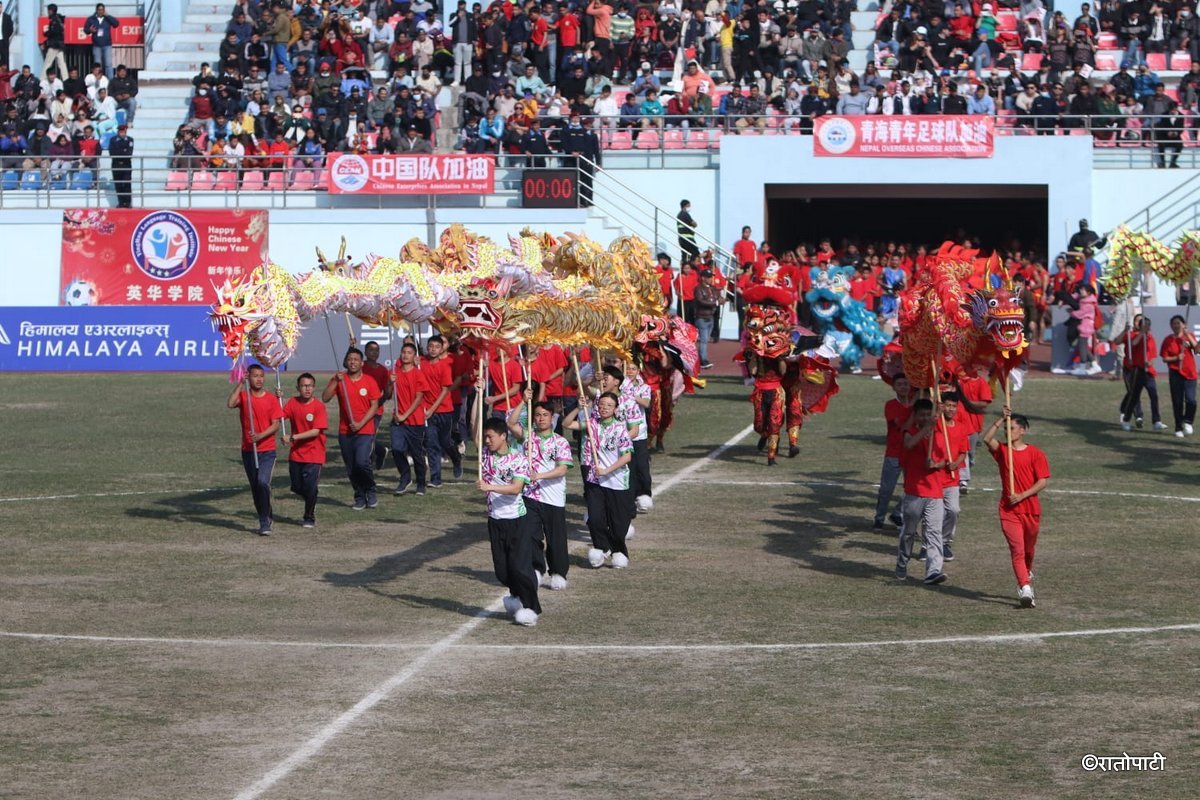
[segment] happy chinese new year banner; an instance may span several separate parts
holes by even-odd
[[[932,158],[944,157],[965,158],[992,157],[994,153],[994,134],[993,119],[989,116],[825,116],[814,119],[814,156],[869,157],[909,157]]]
[[[72,306],[101,305],[206,305],[215,302],[214,286],[240,277],[268,259],[268,216],[266,211],[228,210],[69,209],[63,214],[60,304]]]
[[[333,194],[491,194],[494,190],[494,157],[477,155],[444,155],[332,154],[329,160],[329,191]]]

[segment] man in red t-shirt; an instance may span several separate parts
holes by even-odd
[[[453,360],[446,347],[445,339],[440,334],[435,334],[427,340],[426,348],[428,356],[424,368],[429,386],[429,394],[425,399],[428,422],[426,440],[430,469],[430,488],[440,488],[443,484],[441,473],[441,463],[443,455],[448,456],[452,463],[454,480],[460,480],[463,474],[462,457],[453,441],[454,413],[452,394],[460,384],[461,378],[455,378]]]
[[[323,391],[322,400],[327,403],[336,396],[339,407],[339,445],[346,471],[354,491],[353,510],[360,511],[378,506],[372,456],[375,439],[375,417],[381,396],[377,383],[362,371],[364,360],[362,351],[352,346],[344,358],[345,371],[332,376]]]
[[[741,238],[733,245],[732,250],[739,269],[743,267],[747,264],[753,265],[758,263],[759,259],[759,255],[757,247],[751,236],[752,230],[750,226],[743,226],[741,233]]]
[[[522,383],[524,379],[519,360],[510,352],[497,350],[488,367],[493,393],[485,398],[485,404],[491,409],[490,415],[506,421],[510,410],[521,403]]]
[[[399,481],[392,494],[399,495],[404,494],[412,484],[412,472],[416,472],[416,495],[422,496],[426,493],[427,413],[433,391],[426,371],[420,368],[416,345],[408,341],[402,346],[400,360],[394,368],[395,406],[392,416],[391,435],[391,447],[395,464],[399,474]],[[410,456],[413,463],[410,472],[409,461]]]
[[[962,376],[957,379],[958,395],[960,399],[958,406],[961,422],[965,423],[966,431],[969,435],[969,447],[967,461],[962,467],[959,483],[960,493],[964,495],[968,493],[972,467],[975,460],[975,452],[980,439],[984,415],[993,398],[993,393],[987,380],[979,377]]]
[[[684,261],[681,265],[681,271],[679,280],[681,300],[681,313],[687,323],[695,325],[695,318],[694,297],[696,288],[699,282],[699,275],[692,262]]]
[[[264,390],[265,370],[256,364],[249,366],[246,383],[236,385],[227,401],[227,408],[238,409],[241,426],[241,452],[244,469],[251,488],[254,505],[259,519],[258,533],[264,536],[271,535],[273,516],[271,489],[272,470],[276,459],[275,436],[283,416],[280,399]]]
[[[942,530],[944,511],[944,471],[935,467],[930,457],[931,449],[930,437],[936,432],[933,405],[928,398],[919,398],[913,402],[911,426],[905,431],[901,454],[901,467],[904,477],[903,524],[899,533],[897,562],[895,575],[898,580],[907,580],[907,564],[912,555],[912,548],[920,534],[926,555],[925,585],[935,585],[944,582],[946,578],[943,568]]]
[[[1151,330],[1150,320],[1138,313],[1134,317],[1131,327],[1125,331],[1123,338],[1124,347],[1123,374],[1126,386],[1126,394],[1121,405],[1121,427],[1127,431],[1132,429],[1131,419],[1136,419],[1137,427],[1142,428],[1143,415],[1140,399],[1143,388],[1149,396],[1154,431],[1167,428],[1161,420],[1159,409],[1156,380],[1156,371],[1152,363],[1157,356],[1156,342]]]
[[[960,395],[952,391],[942,394],[941,417],[935,433],[930,457],[934,466],[942,470],[943,480],[943,515],[942,538],[943,560],[947,562],[954,560],[952,547],[956,532],[960,509],[960,471],[967,461],[971,432],[960,415]]]
[[[658,253],[657,258],[656,272],[664,300],[663,311],[669,311],[671,307],[674,291],[675,273],[671,265],[671,257],[665,253]]]
[[[1196,338],[1187,329],[1187,322],[1183,316],[1175,315],[1170,320],[1172,334],[1165,337],[1161,347],[1161,358],[1168,366],[1169,383],[1175,427],[1175,437],[1181,438],[1194,432],[1196,405],[1196,385],[1198,373],[1195,357],[1198,347]]]
[[[376,432],[380,431],[384,408],[391,397],[391,388],[390,384],[391,376],[389,369],[379,362],[381,350],[378,342],[368,342],[364,347],[365,361],[363,365],[363,372],[375,381],[381,392],[379,407],[375,418]],[[388,448],[377,440],[374,447],[374,464],[377,471],[382,468],[387,456]]]
[[[473,350],[464,342],[460,340],[452,344],[452,373],[456,384],[451,393],[454,417],[454,425],[452,436],[455,446],[461,456],[465,451],[464,441],[471,438],[473,434],[468,406],[473,398],[475,379],[478,368],[478,360]]]
[[[987,429],[983,440],[998,465],[1002,483],[1002,493],[999,506],[1000,525],[1009,547],[1013,569],[1019,587],[1018,598],[1022,607],[1034,607],[1035,601],[1032,585],[1033,575],[1032,568],[1037,539],[1039,534],[1041,509],[1039,494],[1047,485],[1051,473],[1044,453],[1037,447],[1025,443],[1024,438],[1029,426],[1028,419],[1022,415],[1014,415],[1006,405],[1001,416]],[[1011,422],[1011,439],[1007,444],[999,442],[996,437],[999,430],[1006,420]],[[1008,461],[1011,453],[1012,463],[1012,479],[1010,483]]]
[[[912,412],[913,399],[910,385],[906,376],[901,373],[894,376],[892,386],[895,397],[885,402],[884,415],[887,432],[885,450],[873,526],[876,529],[882,529],[887,509],[891,502],[896,484],[901,474],[900,459],[902,453],[904,430],[908,425]],[[902,524],[901,505],[899,501],[889,517],[898,527]]]
[[[289,399],[283,409],[283,415],[290,428],[290,433],[285,428],[284,443],[290,446],[289,463],[290,490],[304,500],[302,528],[315,528],[315,507],[317,502],[320,473],[326,459],[326,447],[327,411],[324,403],[314,400],[316,381],[313,375],[307,372],[300,375],[297,381],[298,396]]]

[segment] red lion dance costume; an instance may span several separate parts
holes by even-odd
[[[759,451],[766,450],[768,466],[776,464],[781,430],[786,423],[789,443],[789,458],[799,454],[798,439],[805,415],[825,411],[829,400],[837,391],[836,370],[828,361],[809,349],[818,345],[822,338],[796,324],[795,307],[798,296],[792,277],[773,260],[742,291],[747,304],[741,352],[734,359],[744,365],[754,384],[750,399],[754,412],[754,429],[759,435]]]
[[[641,369],[642,378],[650,389],[651,399],[647,414],[647,433],[654,438],[655,451],[662,452],[665,434],[672,426],[677,383],[682,386],[682,391],[689,394],[694,393],[696,385],[703,389],[704,381],[696,377],[700,368],[696,342],[698,334],[696,328],[676,316],[662,317],[643,315],[641,329],[635,336],[635,358]]]

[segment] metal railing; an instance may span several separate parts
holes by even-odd
[[[146,0],[143,7],[143,30],[145,51],[149,54],[155,38],[162,28],[162,0]],[[178,3],[185,0],[173,0]]]

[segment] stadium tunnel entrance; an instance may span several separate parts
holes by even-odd
[[[977,240],[982,250],[1006,249],[1019,242],[1021,251],[1047,257],[1048,186],[1042,185],[982,185],[910,184],[895,188],[890,196],[884,185],[841,185],[769,184],[765,186],[767,210],[766,237],[775,253],[807,243],[810,254],[822,238],[828,237],[839,252],[845,242],[857,242],[861,251],[868,242],[883,244],[890,240],[937,247],[947,239],[960,242],[967,237]]]

